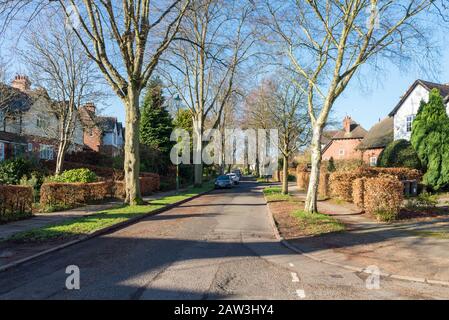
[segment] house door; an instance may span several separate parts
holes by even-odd
[[[5,158],[5,144],[1,142],[0,143],[0,161],[3,161]]]

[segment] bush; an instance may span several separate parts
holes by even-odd
[[[29,176],[33,169],[33,165],[31,161],[21,158],[15,158],[17,159],[12,159],[0,162],[0,184],[17,185],[20,181],[23,176]]]
[[[409,141],[401,139],[392,142],[380,153],[378,161],[378,166],[383,167],[399,167],[410,168],[420,170],[422,169],[422,165],[418,155]]]
[[[160,180],[159,175],[155,174],[145,174],[147,175],[139,178],[140,184],[140,188],[142,196],[148,195],[160,189]],[[126,194],[125,191],[125,185],[124,181],[115,181],[113,185],[112,191],[115,198],[120,199],[125,199]]]
[[[32,188],[28,186],[22,186],[0,185],[0,223],[3,223],[17,220],[32,216],[33,192]]]
[[[335,158],[331,157],[330,158],[327,165],[327,171],[330,172],[335,172],[336,170],[335,161],[334,163],[334,159]]]
[[[49,183],[47,182],[42,185],[41,190],[40,205],[43,211],[49,212],[64,209],[74,208],[81,205],[84,205],[92,201],[113,197],[113,186],[111,181],[102,181],[104,182],[86,183],[63,183],[53,182]]]
[[[318,188],[318,194],[323,198],[327,198],[330,196],[329,183],[330,174],[327,172],[320,171],[320,176]]]
[[[352,202],[353,200],[353,193],[352,195],[353,187],[353,182],[355,179],[363,177],[365,173],[359,170],[355,171],[351,171],[346,173],[336,172],[332,173],[329,180],[330,186],[330,190],[331,196],[337,198],[341,200]]]
[[[39,200],[39,194],[41,186],[43,182],[43,177],[37,173],[32,173],[30,178],[28,178],[25,174],[21,179],[19,184],[22,186],[29,186],[33,188],[33,194],[34,202],[40,201]]]
[[[391,221],[397,219],[403,200],[403,185],[397,178],[383,177],[378,177],[374,178],[367,178],[365,182],[364,205],[366,212],[376,216],[379,221]]]
[[[96,174],[92,171],[86,168],[79,168],[81,169],[77,169],[67,170],[62,173],[63,174],[52,176],[54,177],[49,177],[47,181],[51,182],[70,183],[85,183],[96,182],[98,179]]]

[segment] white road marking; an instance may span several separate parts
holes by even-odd
[[[300,289],[296,290],[296,293],[298,297],[302,299],[306,298],[305,291]]]
[[[292,282],[298,282],[300,281],[298,276],[297,273],[291,272],[292,280]]]

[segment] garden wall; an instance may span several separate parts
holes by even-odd
[[[11,221],[17,220],[28,217],[32,215],[33,193],[33,188],[30,186],[2,185],[0,185],[0,223],[3,223]]]

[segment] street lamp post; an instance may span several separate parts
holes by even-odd
[[[176,168],[176,192],[179,193],[180,186],[179,175],[179,164],[177,161]],[[176,95],[176,97],[174,97],[174,101],[176,110],[176,116],[179,117],[180,102],[181,100],[179,96],[180,95]],[[179,154],[178,155],[179,157]]]

